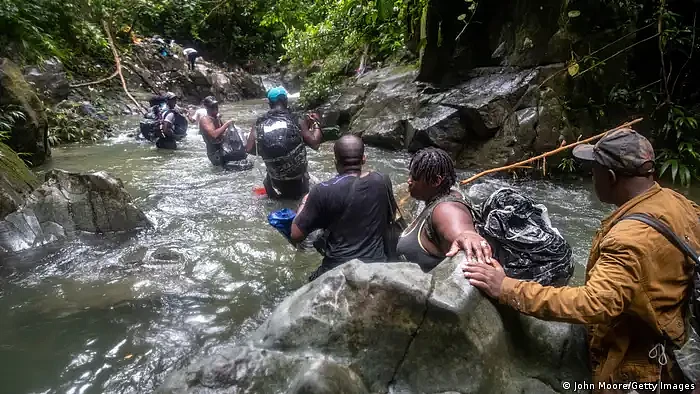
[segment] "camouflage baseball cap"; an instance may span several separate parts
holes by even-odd
[[[643,136],[631,129],[620,129],[607,134],[598,141],[595,145],[585,144],[577,146],[573,149],[573,155],[578,159],[591,162],[595,162],[603,166],[625,175],[648,175],[652,173],[654,168],[653,164],[655,159],[654,150],[650,142]],[[647,165],[647,163],[652,163],[652,165]]]

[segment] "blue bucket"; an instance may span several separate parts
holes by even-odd
[[[291,240],[291,229],[292,223],[297,213],[291,209],[285,208],[283,209],[271,212],[268,216],[268,223],[279,231],[283,235],[288,239],[286,240]]]

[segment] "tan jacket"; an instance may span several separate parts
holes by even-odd
[[[535,283],[506,278],[502,285],[500,301],[524,313],[549,320],[586,324],[594,382],[654,382],[659,380],[661,369],[657,361],[650,358],[649,353],[657,343],[663,342],[662,333],[666,333],[678,346],[685,341],[684,317],[686,300],[692,275],[692,263],[660,233],[643,223],[632,220],[617,221],[624,216],[634,213],[647,213],[661,220],[693,247],[700,249],[700,208],[679,194],[655,184],[651,189],[626,203],[605,219],[593,242],[586,270],[585,286],[578,287],[545,287]],[[670,348],[666,353],[671,358]]]

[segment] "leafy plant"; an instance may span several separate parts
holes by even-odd
[[[9,138],[9,134],[13,127],[17,121],[26,119],[26,115],[21,110],[19,106],[9,105],[4,107],[0,108],[0,141]]]
[[[560,162],[557,168],[564,172],[568,173],[572,173],[576,171],[577,169],[577,164],[575,160],[573,158],[569,157],[564,157]]]
[[[84,115],[80,113],[80,105],[76,103],[64,103],[55,108],[47,108],[47,117],[49,121],[49,133],[48,137],[49,143],[53,146],[66,143],[81,142],[94,142],[103,139],[110,131],[109,126],[107,122],[93,115]]]

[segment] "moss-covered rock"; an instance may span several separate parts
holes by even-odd
[[[50,149],[48,141],[48,123],[45,112],[44,105],[24,78],[21,70],[8,59],[2,58],[0,62],[0,106],[16,106],[25,114],[25,118],[16,121],[12,129],[7,143],[14,151],[26,154],[23,158],[33,166],[41,165],[50,155]]]
[[[15,152],[2,142],[0,142],[0,219],[17,210],[24,200],[25,196],[32,192],[38,183],[37,179],[22,160],[18,156]]]

